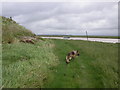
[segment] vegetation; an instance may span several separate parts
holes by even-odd
[[[0,86],[1,88],[2,84],[2,42],[1,44],[2,38],[2,22],[0,22]],[[0,21],[2,20],[1,16],[0,18]]]
[[[3,87],[8,88],[38,88],[42,88],[44,83],[49,80],[53,79],[53,76],[50,70],[51,66],[55,66],[59,63],[58,58],[54,55],[53,50],[54,46],[52,42],[53,41],[48,40],[46,41],[42,41],[38,43],[34,44],[22,43],[8,44],[4,44],[3,47],[3,51],[2,60],[3,65],[2,69],[3,77],[2,81]]]
[[[22,26],[18,24],[10,18],[2,17],[2,42],[5,43],[12,43],[17,42],[18,39],[22,36],[34,36],[34,34],[29,30]]]
[[[54,52],[56,56],[58,56],[60,63],[57,67],[53,69],[54,76],[54,80],[50,81],[47,83],[46,83],[45,87],[50,87],[55,88],[59,87],[64,88],[117,88],[118,86],[118,48],[118,44],[110,44],[97,42],[81,41],[62,40],[54,40],[55,45]],[[68,52],[72,51],[73,50],[79,50],[81,55],[74,60],[69,63],[71,64],[66,65],[65,60],[65,56],[66,56]]]
[[[12,44],[4,44],[3,47],[3,83],[4,87],[27,88],[27,87],[36,88],[36,87],[43,88],[117,88],[118,86],[118,63],[117,65],[118,59],[118,44],[112,44],[96,42],[83,41],[63,40],[48,40],[47,38],[47,40],[39,42],[35,44],[20,43]],[[80,56],[75,58],[75,60],[72,60],[69,65],[65,63],[65,58],[68,52],[72,51],[70,50],[79,50],[80,52]]]
[[[2,33],[2,43],[3,41],[2,50],[2,87],[7,88],[117,88],[119,84],[118,83],[118,44],[96,42],[76,40],[56,40],[42,39],[38,36],[34,36],[36,37],[38,41],[34,44],[29,43],[17,42],[21,36],[29,36],[31,37],[35,35],[30,31],[19,25],[14,21],[10,18],[1,17],[3,18],[2,28],[3,26]],[[73,50],[77,50],[81,53],[79,57],[77,57],[68,64],[66,64],[65,59],[66,55]]]

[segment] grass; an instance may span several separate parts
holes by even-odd
[[[2,17],[2,42],[5,43],[14,43],[18,41],[19,37],[24,36],[34,36],[34,34],[29,30],[15,22],[15,21],[5,17]],[[1,15],[0,17],[1,18]],[[0,20],[1,22],[1,19]]]
[[[45,84],[45,87],[58,88],[58,87],[65,88],[114,88],[118,87],[118,63],[117,65],[118,59],[118,45],[116,44],[110,44],[97,42],[81,41],[60,40],[54,40],[54,42],[56,46],[54,49],[54,51],[55,55],[59,57],[60,64],[57,67],[53,69],[54,77],[55,75],[54,80],[50,81],[48,81],[50,82]],[[67,65],[66,66],[65,59],[66,54],[72,50],[79,50],[80,52],[80,56],[78,57],[69,64]]]
[[[4,44],[3,47],[3,65],[2,69],[3,73],[3,77],[2,81],[3,83],[3,87],[10,88],[27,88],[27,87],[31,88],[33,87],[38,88],[42,88],[44,83],[45,82],[51,78],[50,76],[52,76],[49,69],[51,66],[55,66],[59,63],[57,58],[53,53],[53,49],[51,49],[55,46],[51,43],[53,42],[48,40],[44,42],[42,40],[41,42],[34,44],[36,45],[30,44],[21,43],[11,44]],[[48,57],[49,56],[51,57]]]
[[[20,36],[36,36],[32,32],[17,23],[11,19],[9,18],[1,17],[0,15],[0,22],[1,20],[0,26],[2,26],[2,47],[0,47],[1,50],[2,48],[2,52],[0,52],[0,58],[2,58],[2,61],[0,61],[0,64],[2,64],[2,78],[0,76],[0,82],[2,80],[2,87],[7,88],[117,88],[119,84],[118,79],[118,44],[113,44],[97,42],[86,41],[66,40],[56,40],[42,39],[38,36],[35,37],[40,39],[35,44],[23,43],[18,42]],[[69,52],[73,50],[79,50],[80,52],[80,56],[71,61],[69,65],[65,63],[65,58],[68,52]],[[119,37],[103,36],[89,36],[89,38],[93,37],[95,38],[99,37],[104,38],[117,38]],[[86,37],[84,36],[76,36],[79,37]],[[72,37],[77,37],[75,36],[69,36]],[[1,76],[1,71],[0,74]]]
[[[64,40],[52,40],[46,39],[46,40],[39,42],[38,41],[35,45],[31,44],[20,43],[8,44],[3,44],[3,74],[3,86],[9,88],[29,88],[27,87],[34,88],[117,88],[118,86],[118,44],[113,44],[96,42],[84,41]],[[68,66],[65,62],[65,58],[68,52],[72,51],[70,50],[79,50],[80,52],[80,56],[75,58],[75,60],[72,60]]]
[[[1,46],[2,42],[2,23],[0,22],[0,88],[2,85],[2,44]],[[0,18],[0,21],[2,20],[1,16]]]

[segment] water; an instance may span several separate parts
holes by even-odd
[[[95,41],[99,42],[112,43],[119,43],[120,39],[116,39],[104,38],[88,38],[88,41]],[[43,38],[56,39],[61,39],[74,40],[87,40],[87,38],[81,37],[83,38],[79,37],[69,37],[71,38],[67,37],[69,38],[65,37],[67,38],[61,37],[41,37]]]

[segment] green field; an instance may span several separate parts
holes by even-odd
[[[117,88],[118,86],[118,44],[113,44],[96,42],[84,41],[63,40],[51,40],[47,39],[44,41],[40,41],[35,44],[21,43],[20,42],[11,44],[3,44],[2,47],[3,51],[2,52],[3,68],[2,66],[3,76],[2,83],[3,81],[3,87],[8,88],[60,88]],[[77,57],[68,64],[65,63],[65,58],[68,52],[72,51],[70,50],[79,50],[81,56]]]

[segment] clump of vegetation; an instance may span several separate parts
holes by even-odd
[[[2,75],[3,75],[2,79],[2,83],[4,88],[34,88],[32,87],[38,88],[42,88],[45,83],[53,79],[54,78],[50,69],[53,67],[57,66],[59,64],[59,60],[58,60],[57,56],[54,55],[53,51],[54,45],[53,41],[49,40],[46,41],[38,42],[37,43],[33,45],[34,44],[23,43],[5,44],[4,43],[3,48],[2,65],[3,63],[2,71],[3,71]]]
[[[6,44],[4,44],[2,46],[2,63],[3,67],[2,69],[3,73],[2,82],[3,87],[14,87],[18,88],[25,87],[39,87],[39,88],[43,87],[43,84],[52,79],[53,79],[51,71],[49,70],[50,68],[55,66],[59,63],[57,58],[58,57],[54,55],[53,50],[54,46],[52,41],[48,40],[41,39],[41,37],[34,34],[29,30],[20,25],[14,21],[13,22],[12,18],[1,17],[0,21],[1,19],[2,23],[1,22],[2,30],[2,42]],[[7,44],[8,43],[13,43],[11,44]],[[25,43],[20,43],[23,42]],[[33,44],[28,44],[31,43]],[[42,42],[39,42],[40,41]],[[17,42],[19,43],[16,43]]]
[[[5,43],[12,43],[16,42],[19,38],[19,37],[24,36],[33,36],[36,35],[31,32],[31,31],[20,25],[13,20],[12,20],[11,16],[10,18],[3,17],[2,15],[2,42]]]

